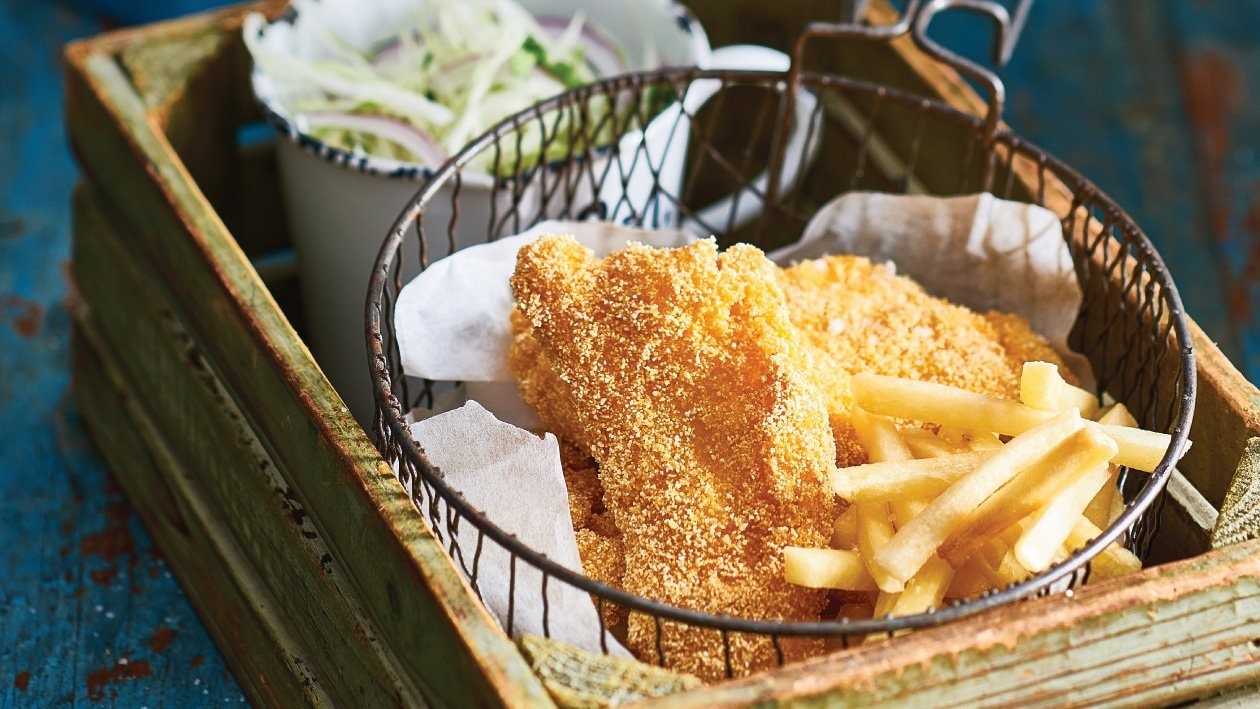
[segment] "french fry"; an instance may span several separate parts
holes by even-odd
[[[1091,576],[1090,581],[1103,580],[1120,576],[1140,570],[1141,562],[1134,554],[1116,543],[1111,543],[1091,560]],[[1065,543],[1068,548],[1073,551],[1081,549],[1090,541],[1100,536],[1103,531],[1082,517],[1076,520]]]
[[[900,596],[900,592],[886,592],[880,591],[873,609],[873,618],[885,618],[890,614]]]
[[[1001,581],[1000,586],[1005,586],[1025,580],[1032,574],[1019,563],[1013,550],[1009,550],[1003,557],[995,571],[996,574]]]
[[[925,431],[921,428],[913,428],[908,431],[903,431],[902,440],[906,442],[906,447],[910,448],[910,452],[915,454],[915,458],[933,458],[941,456],[950,456],[961,451],[948,443],[939,439],[930,431]]]
[[[901,594],[900,592],[887,592],[881,591],[878,595],[877,599],[874,605],[872,617],[881,619],[889,617],[894,609]],[[882,641],[891,637],[889,633],[871,633],[866,636],[864,640],[864,644],[870,644]]]
[[[1099,525],[1102,526],[1109,526],[1115,523],[1118,518],[1122,515],[1126,508],[1126,504],[1119,489],[1117,488],[1111,499],[1111,508],[1108,516],[1107,525]]]
[[[1068,538],[1075,523],[1081,516],[1092,498],[1109,480],[1108,465],[1104,462],[1076,480],[1030,518],[1030,522],[1019,540],[1013,547],[1016,559],[1027,569],[1033,572],[1040,572],[1051,565],[1057,552]]]
[[[852,392],[856,405],[873,413],[986,431],[1016,437],[1055,416],[1055,412],[1040,410],[1019,403],[939,384],[864,373],[859,373],[851,378]],[[1148,472],[1155,469],[1171,442],[1171,437],[1167,434],[1114,425],[1089,422],[1088,426],[1097,427],[1116,441],[1119,449],[1112,462]]]
[[[973,471],[941,493],[924,511],[899,530],[889,542],[877,550],[868,565],[881,590],[893,591],[910,579],[950,536],[955,528],[973,510],[1023,469],[1052,453],[1059,443],[1083,427],[1084,423],[1076,410],[1069,410],[1015,437]]]
[[[1167,450],[1172,438],[1166,434],[1120,425],[1091,423],[1090,425],[1099,427],[1102,431],[1116,441],[1120,452],[1112,459],[1113,463],[1148,472],[1154,471]],[[1188,449],[1190,443],[1187,439],[1186,444]]]
[[[1101,528],[1109,525],[1113,502],[1118,492],[1118,468],[1112,464],[1109,468],[1109,480],[1098,492],[1085,509],[1084,516],[1092,523]]]
[[[927,499],[901,499],[890,502],[894,525],[896,529],[900,529],[906,525],[926,508],[929,503]]]
[[[1000,449],[1003,444],[996,434],[989,432],[977,432],[968,440],[968,446],[970,450],[979,452],[988,451],[994,451]]]
[[[1001,441],[991,432],[967,429],[946,425],[941,425],[939,431],[939,437],[956,446],[961,450],[994,450],[1001,447]]]
[[[899,594],[889,613],[894,616],[903,616],[925,612],[940,605],[955,575],[955,569],[938,556],[933,556],[923,566],[907,583],[904,591]]]
[[[1115,403],[1103,411],[1100,411],[1096,419],[1101,424],[1115,425],[1136,428],[1140,427],[1139,423],[1123,403]]]
[[[970,558],[956,570],[945,596],[951,598],[970,598],[981,594],[988,590],[1001,585],[1001,581],[981,555],[977,554]]]
[[[850,505],[845,511],[838,516],[834,522],[831,543],[832,548],[853,550],[858,548],[858,528],[857,505]]]
[[[979,556],[990,569],[996,569],[1009,550],[1009,545],[1018,539],[1018,533],[1011,535],[1004,531],[995,536],[974,537],[980,541],[976,551],[972,556]],[[1008,540],[1002,534],[1013,537]]]
[[[987,452],[967,452],[938,457],[895,462],[872,463],[833,470],[829,475],[832,490],[839,496],[852,502],[881,501],[909,498],[931,498],[963,477],[994,454]]]
[[[939,457],[961,452],[963,451],[929,430],[920,428],[905,428],[898,431],[906,445],[917,459]]]
[[[905,418],[967,429],[994,432],[1006,435],[1017,435],[1040,424],[1053,417],[1054,413],[1031,408],[1016,402],[976,393],[947,385],[860,372],[851,378],[852,395],[856,405],[870,412],[898,418]]]
[[[1070,384],[1063,379],[1057,366],[1048,362],[1032,361],[1024,363],[1021,377],[1020,400],[1025,404],[1034,408],[1057,412],[1071,408],[1077,408],[1084,418],[1093,418],[1099,407],[1097,397],[1084,390]]]
[[[873,560],[877,551],[887,545],[893,537],[895,532],[890,516],[889,505],[885,502],[865,502],[853,504],[857,508],[858,552],[869,573],[881,590],[892,592],[900,592],[903,586],[901,582],[893,579],[882,569],[875,566]]]
[[[993,536],[1046,505],[1062,490],[1071,486],[1082,476],[1102,465],[1114,454],[1116,447],[1113,441],[1095,430],[1083,428],[1070,436],[1049,455],[1023,470],[959,522],[949,540],[942,547],[939,553],[952,563],[960,564],[972,555],[977,548]]]
[[[913,454],[904,442],[892,420],[886,417],[868,413],[859,408],[854,408],[851,418],[858,440],[867,453],[869,459],[875,463],[899,463],[915,459]],[[904,525],[927,505],[922,501],[899,496],[889,500],[896,525]]]
[[[885,611],[879,617],[891,616],[895,617],[927,612],[930,609],[940,606],[955,574],[954,568],[938,557],[932,557],[907,584],[903,592],[895,594],[881,594],[880,599],[883,603],[883,609],[878,604],[876,609]],[[880,641],[887,638],[887,634],[874,633],[867,636],[865,642],[870,643]],[[912,631],[907,629],[895,632],[894,635],[903,635]]]
[[[1119,468],[1113,465],[1111,469],[1111,478],[1108,484],[1104,486],[1086,508],[1085,515],[1090,522],[1101,529],[1109,526],[1123,511],[1124,504],[1118,488]],[[1102,424],[1136,428],[1139,424],[1124,404],[1115,403],[1099,411],[1095,420]]]
[[[858,441],[866,452],[870,462],[896,462],[912,460],[914,456],[901,437],[893,421],[887,417],[869,413],[860,408],[855,408],[851,413],[851,419]]]
[[[810,588],[820,588],[856,591],[872,591],[878,589],[856,552],[844,550],[788,546],[783,548],[785,581]]]

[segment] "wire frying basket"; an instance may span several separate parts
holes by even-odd
[[[727,677],[745,665],[732,656],[759,646],[759,667],[785,662],[784,646],[802,637],[823,638],[842,648],[871,636],[937,625],[1019,600],[1072,588],[1089,580],[1090,560],[1115,541],[1144,558],[1156,530],[1165,484],[1183,450],[1194,406],[1195,372],[1189,332],[1176,288],[1155,249],[1129,215],[1075,170],[1001,126],[1003,86],[993,73],[940,47],[925,34],[933,16],[950,7],[984,13],[997,23],[996,63],[1007,59],[1029,4],[1021,1],[1012,18],[1000,5],[980,0],[913,1],[893,26],[814,24],[801,33],[789,72],[669,70],[614,77],[550,99],[503,121],[442,166],[408,204],[384,242],[372,275],[367,304],[367,339],[377,406],[374,430],[379,447],[479,597],[478,559],[493,545],[510,556],[513,570],[527,566],[540,573],[545,631],[547,584],[570,584],[594,598],[602,631],[610,607],[651,618],[657,641],[643,661],[672,665],[663,636],[675,625],[703,629]],[[1173,443],[1153,474],[1121,472],[1125,511],[1108,529],[1070,557],[1026,580],[914,616],[808,622],[765,620],[706,613],[634,595],[571,571],[523,544],[467,503],[432,466],[408,429],[407,412],[432,399],[435,382],[408,379],[402,371],[392,320],[401,285],[435,258],[467,245],[518,233],[545,219],[606,219],[633,226],[678,227],[717,238],[721,245],[744,241],[769,249],[799,236],[815,208],[851,189],[947,195],[987,191],[1003,198],[1039,204],[1058,215],[1084,297],[1069,344],[1091,361],[1099,388],[1126,404],[1145,428],[1171,434]],[[822,37],[848,41],[888,41],[908,34],[920,49],[978,83],[989,94],[986,113],[977,117],[899,89],[832,73],[806,71],[801,61],[807,40]],[[685,166],[673,175],[662,161],[667,141],[682,141]],[[459,531],[468,524],[475,528],[474,546]],[[712,206],[715,194],[735,195]],[[666,115],[670,129],[653,129]]]

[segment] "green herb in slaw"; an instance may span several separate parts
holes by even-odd
[[[353,48],[337,31],[318,2],[295,0],[294,6],[317,49],[309,60],[275,49],[261,37],[265,20],[256,14],[247,19],[243,37],[257,67],[270,79],[280,100],[300,131],[343,150],[436,167],[474,138],[505,117],[559,93],[626,70],[624,54],[578,12],[572,18],[536,18],[512,0],[480,0],[432,3],[418,11],[395,35],[363,51]],[[528,166],[536,163],[541,153],[543,127],[525,127],[520,144],[504,145],[497,158],[501,165]],[[557,123],[549,132],[557,144],[574,132]],[[491,171],[489,150],[472,167]]]

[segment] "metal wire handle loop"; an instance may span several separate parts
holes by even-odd
[[[810,39],[820,38],[890,42],[908,33],[917,46],[928,55],[981,84],[987,93],[987,111],[983,119],[983,147],[991,147],[999,129],[1005,102],[1004,84],[995,73],[944,47],[930,38],[927,32],[933,18],[942,11],[956,9],[986,16],[994,22],[996,27],[992,49],[992,63],[1000,68],[1010,60],[1034,0],[1017,0],[1013,14],[994,0],[909,0],[906,9],[895,23],[884,25],[868,25],[860,22],[866,3],[861,2],[849,7],[847,21],[839,23],[818,22],[807,25],[794,42],[787,78],[787,88],[777,124],[776,141],[766,199],[770,204],[778,199],[780,187],[778,177],[796,107],[796,96],[803,70],[805,48]],[[984,163],[981,183],[984,190],[990,190],[994,169],[993,160]]]
[[[928,36],[928,29],[933,18],[942,11],[956,9],[988,17],[996,24],[992,52],[992,63],[999,68],[1009,61],[1033,0],[1019,0],[1013,18],[1004,6],[994,0],[929,0],[913,18],[912,39],[922,51],[982,85],[987,93],[988,106],[984,121],[983,144],[986,149],[991,147],[999,129],[1005,103],[1005,85],[994,72],[958,54],[943,47]],[[984,190],[990,190],[994,169],[993,152],[987,151],[991,158],[984,163],[981,181]]]

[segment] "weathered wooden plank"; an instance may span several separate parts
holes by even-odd
[[[382,640],[406,663],[409,674],[425,678],[446,698],[480,696],[482,702],[548,702],[546,694],[512,645],[477,604],[383,462],[341,404],[223,226],[161,135],[155,132],[142,102],[111,58],[97,53],[89,43],[69,49],[68,111],[72,142],[88,175],[128,219],[127,246],[149,255],[155,276],[180,287],[173,297],[228,383],[240,394],[242,410],[268,413],[256,421],[260,437],[272,442],[278,459],[299,478],[290,482],[381,630]]]
[[[1250,542],[1078,590],[1072,596],[1057,596],[998,609],[983,616],[784,668],[774,675],[750,678],[662,700],[661,707],[706,707],[774,703],[827,704],[841,706],[905,705],[910,706],[1115,706],[1171,703],[1260,678],[1260,652],[1254,640],[1260,636],[1260,542]]]
[[[144,522],[157,539],[198,612],[216,621],[206,627],[220,648],[273,648],[263,652],[228,652],[224,655],[235,677],[256,703],[274,706],[329,705],[320,680],[310,671],[302,641],[280,617],[269,611],[276,604],[232,540],[215,534],[224,527],[216,511],[176,496],[165,480],[182,466],[152,425],[152,418],[132,395],[134,390],[82,309],[76,313],[78,324],[74,346],[75,397],[85,414],[85,422],[106,458],[115,469],[126,473],[118,477]]]
[[[318,669],[328,691],[345,702],[352,698],[374,705],[418,702],[417,690],[397,670],[397,661],[376,642],[377,632],[348,590],[344,575],[284,480],[286,473],[256,436],[184,323],[159,282],[145,277],[144,262],[134,263],[117,239],[105,210],[86,189],[75,196],[76,238],[75,277],[85,299],[91,302],[102,334],[130,380],[138,383],[132,394],[151,411],[159,433],[186,460],[198,463],[198,485],[187,494],[221,513],[229,533],[258,570],[278,610],[309,644],[309,661]]]

